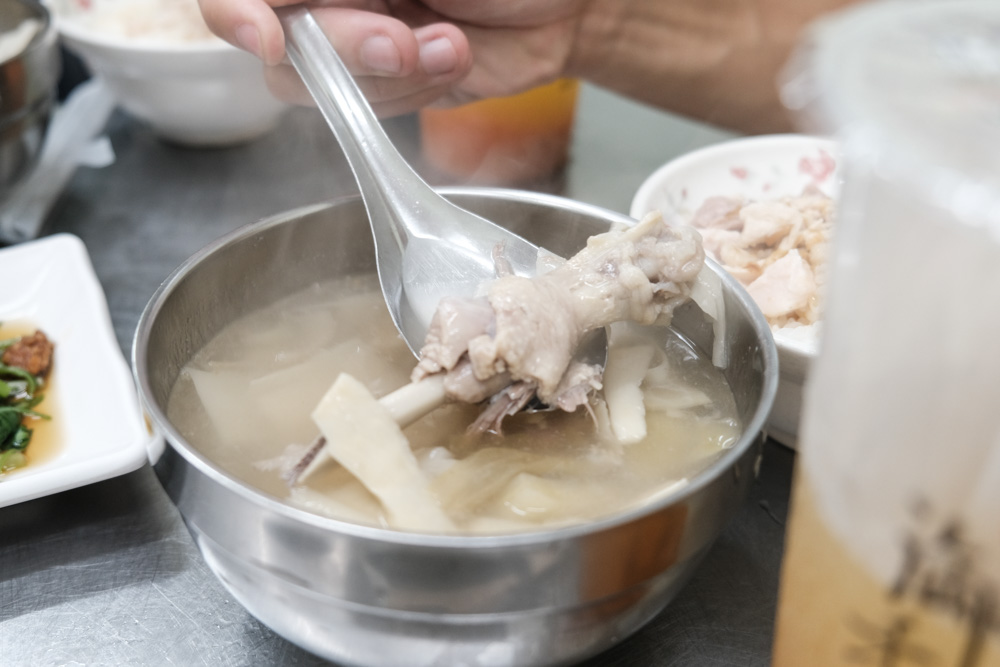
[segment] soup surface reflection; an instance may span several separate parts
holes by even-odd
[[[736,442],[740,433],[733,396],[722,374],[674,330],[659,328],[656,334],[657,355],[642,384],[648,435],[638,443],[622,445],[613,437],[604,400],[596,396],[589,411],[520,413],[504,423],[503,435],[468,436],[465,430],[478,413],[478,406],[451,404],[432,413],[404,430],[436,500],[461,531],[480,533],[523,531],[583,521],[650,501],[681,486]],[[283,476],[320,432],[309,416],[337,376],[344,371],[364,383],[375,396],[382,396],[407,383],[415,360],[393,326],[375,276],[361,276],[318,284],[229,324],[183,370],[168,401],[168,417],[184,437],[225,471],[262,491],[319,514],[372,525],[388,525],[379,501],[345,469],[333,464],[290,489]]]

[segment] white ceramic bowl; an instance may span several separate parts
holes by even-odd
[[[756,201],[799,195],[810,184],[832,197],[837,194],[838,179],[835,144],[830,140],[816,137],[790,134],[742,138],[717,144],[689,153],[670,161],[651,174],[640,187],[634,197],[630,209],[631,216],[637,218],[652,210],[659,210],[671,221],[686,222],[709,196],[741,197]],[[815,335],[796,335],[792,330],[778,329],[774,334],[779,356],[780,378],[777,396],[768,423],[768,434],[792,448],[796,445],[802,390],[810,363],[817,353],[818,341]]]
[[[222,146],[244,142],[260,136],[274,127],[287,107],[272,96],[265,83],[261,63],[252,56],[216,39],[193,41],[154,40],[143,37],[129,38],[93,29],[79,19],[79,10],[68,0],[52,0],[50,4],[57,18],[57,26],[66,46],[82,58],[92,73],[105,81],[121,106],[134,116],[149,123],[157,135],[168,141],[191,146]]]

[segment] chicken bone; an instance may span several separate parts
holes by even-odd
[[[545,274],[531,278],[504,276],[491,285],[487,295],[479,299],[452,299],[443,301],[432,321],[428,337],[412,376],[414,382],[438,373],[470,373],[477,382],[486,382],[498,375],[508,375],[511,382],[528,382],[543,403],[557,405],[566,389],[579,396],[579,384],[562,382],[584,333],[617,321],[628,320],[643,324],[668,323],[674,309],[689,298],[692,286],[705,260],[699,233],[691,228],[670,228],[657,213],[650,214],[636,225],[592,237],[585,248],[562,265]],[[469,402],[482,392],[455,393],[448,398]],[[599,386],[592,373],[579,373],[589,387]],[[580,402],[562,400],[568,405]]]

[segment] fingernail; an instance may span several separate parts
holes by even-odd
[[[453,71],[458,65],[458,54],[448,38],[440,37],[421,45],[419,55],[422,68],[429,74],[443,74]]]
[[[395,44],[388,36],[374,36],[366,39],[362,44],[360,50],[360,56],[363,63],[375,72],[389,74],[399,74],[402,67],[401,55]]]
[[[236,39],[240,47],[259,58],[262,58],[261,41],[258,30],[253,26],[249,24],[244,24],[237,27],[235,31]]]

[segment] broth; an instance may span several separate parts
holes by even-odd
[[[658,344],[666,361],[656,371],[678,387],[646,391],[648,436],[642,441],[622,446],[612,438],[599,401],[592,416],[588,411],[519,413],[504,423],[504,435],[467,436],[465,430],[479,412],[479,406],[450,404],[407,427],[404,432],[430,482],[432,493],[461,531],[482,533],[519,531],[583,521],[643,503],[686,483],[686,479],[707,467],[738,440],[740,432],[733,395],[721,372],[672,329],[660,329]],[[227,472],[264,492],[320,514],[368,524],[387,525],[378,500],[342,467],[331,465],[290,490],[282,475],[319,433],[309,416],[338,374],[347,371],[379,397],[407,383],[415,361],[388,316],[375,275],[320,283],[235,321],[218,333],[183,369],[168,401],[167,416],[184,438]]]

